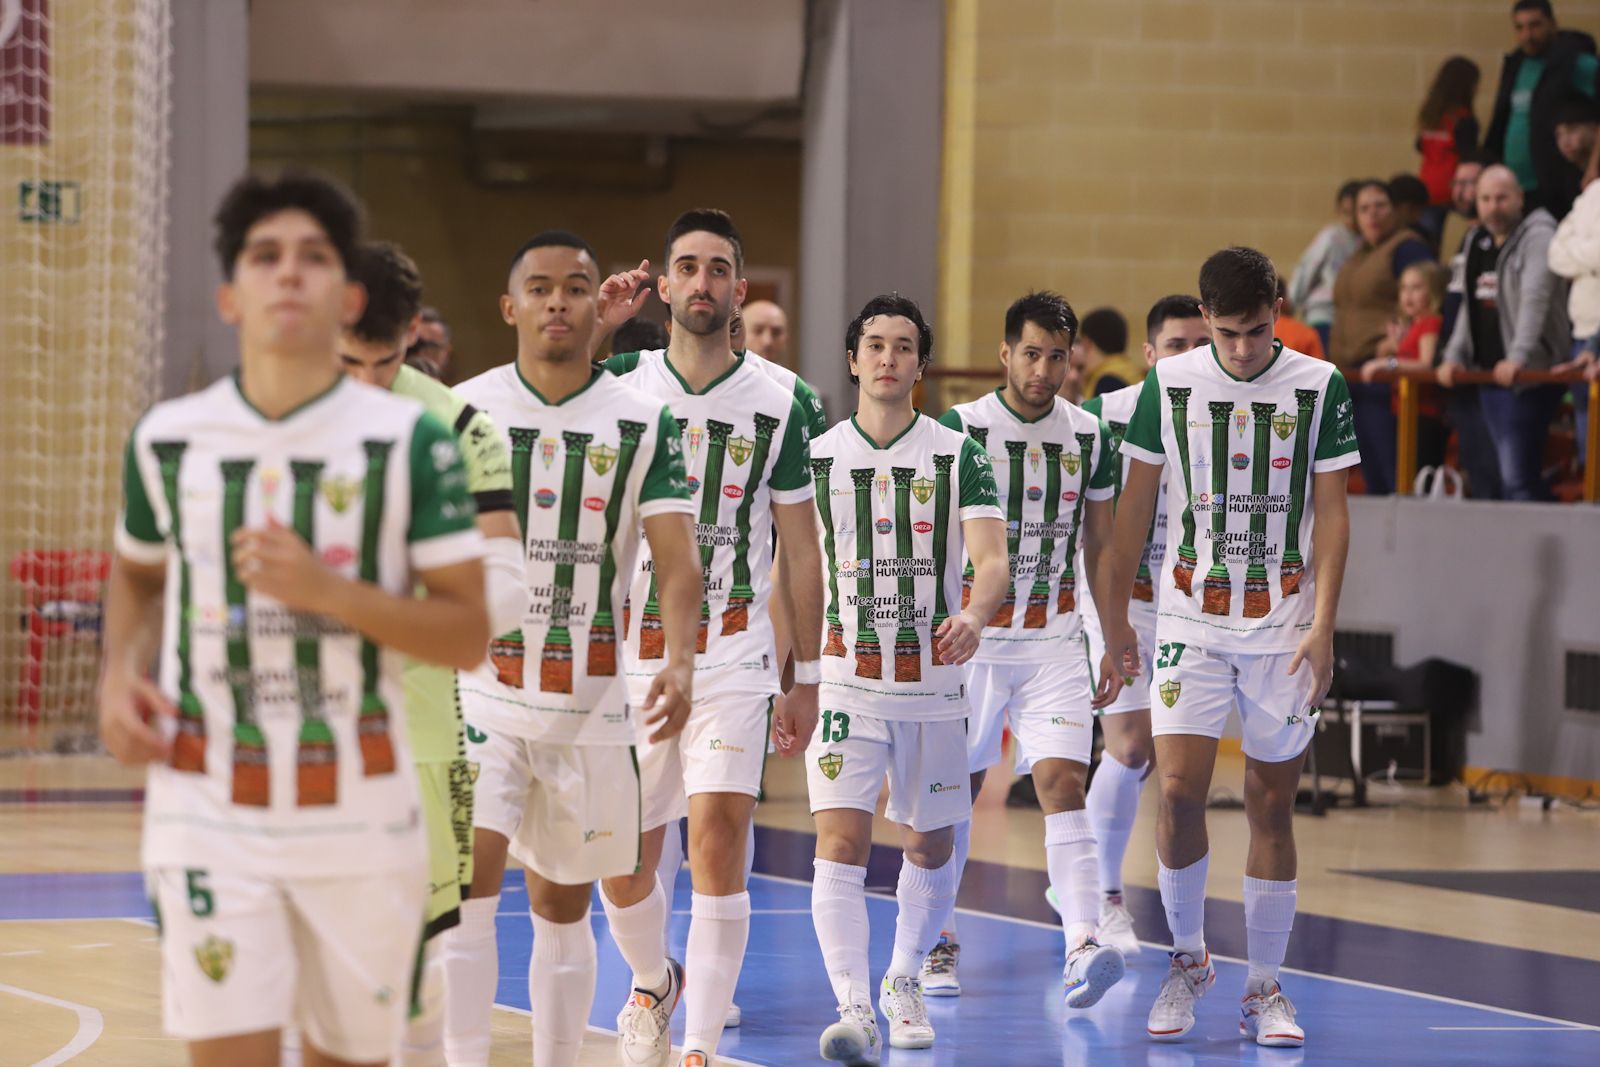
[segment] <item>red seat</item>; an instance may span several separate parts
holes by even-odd
[[[20,551],[10,562],[10,574],[24,589],[24,607],[21,622],[28,635],[17,691],[17,705],[21,721],[30,726],[38,723],[41,710],[43,673],[48,639],[88,631],[98,636],[103,588],[110,568],[110,554],[101,551],[62,549]]]

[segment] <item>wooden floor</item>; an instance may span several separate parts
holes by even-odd
[[[1299,818],[1301,911],[1502,946],[1600,960],[1600,913],[1367,878],[1342,872],[1377,869],[1522,871],[1600,869],[1600,812],[1563,809],[1545,813],[1510,805],[1471,806],[1463,789],[1375,788],[1370,810],[1336,810],[1323,818]],[[156,932],[142,920],[0,920],[0,1067],[48,1062],[127,1067],[184,1063],[181,1047],[160,1035]],[[0,758],[0,875],[136,871],[140,813],[134,803],[43,803],[27,799],[26,790],[138,788],[143,777],[96,756]],[[1005,781],[995,775],[978,803],[971,857],[1013,867],[1043,869],[1042,818],[1037,812],[1004,809]],[[1213,810],[1210,893],[1220,899],[1239,901],[1245,835],[1243,811]],[[810,830],[800,764],[775,760],[768,770],[768,799],[758,811],[758,823],[778,828]],[[1155,887],[1152,796],[1148,788],[1126,866],[1129,885]],[[529,1047],[527,1018],[497,1011],[495,1064],[527,1064]],[[1243,763],[1227,756],[1217,774],[1216,791],[1240,796]],[[584,1066],[615,1063],[610,1039],[596,1032],[585,1052]],[[897,830],[880,818],[875,832],[880,843],[896,842]],[[94,1033],[99,1035],[81,1051],[62,1057],[57,1052]]]

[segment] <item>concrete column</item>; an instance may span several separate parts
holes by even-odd
[[[814,6],[805,104],[802,190],[801,291],[799,372],[819,390],[835,422],[851,413],[855,397],[844,359],[845,328],[864,302],[879,293],[897,291],[916,300],[934,324],[936,359],[940,340],[937,302],[943,105],[944,5],[926,0],[821,0]]]
[[[172,0],[172,128],[163,370],[159,390],[161,397],[181,395],[208,384],[233,368],[238,354],[234,332],[218,320],[213,294],[221,276],[211,245],[211,218],[226,188],[245,171],[248,160],[248,0]]]

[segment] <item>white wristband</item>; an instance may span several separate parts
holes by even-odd
[[[821,683],[821,667],[820,660],[804,661],[798,661],[794,662],[794,685],[816,685]]]

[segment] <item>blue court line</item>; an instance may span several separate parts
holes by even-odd
[[[152,912],[144,888],[144,878],[141,872],[78,872],[78,873],[0,874],[0,921],[124,918],[150,919]]]
[[[12,788],[0,790],[0,804],[85,803],[141,803],[144,798],[144,788],[122,789],[76,788]]]
[[[1061,1003],[1059,926],[966,911],[961,915],[963,997],[927,1001],[938,1037],[932,1051],[886,1050],[887,1067],[1062,1064],[1068,1067],[1210,1067],[1216,1065],[1367,1067],[1374,1065],[1591,1067],[1600,1060],[1600,1030],[1389,988],[1285,970],[1284,982],[1309,1033],[1306,1050],[1262,1049],[1237,1037],[1237,1003],[1246,970],[1240,961],[1217,956],[1218,982],[1198,1007],[1196,1029],[1177,1045],[1154,1045],[1144,1034],[1145,1019],[1165,971],[1165,955],[1152,947],[1130,961],[1129,976],[1093,1010],[1068,1013]],[[724,1033],[718,1054],[773,1067],[819,1062],[815,1046],[821,1029],[837,1016],[809,916],[810,886],[759,873],[752,880],[753,923],[737,996],[746,1025]],[[497,922],[500,960],[499,1004],[526,1012],[531,932],[518,875],[507,881]],[[598,901],[592,917],[601,949],[591,1028],[609,1029],[628,991],[630,976],[608,935]],[[886,965],[893,943],[895,902],[883,895],[870,895],[870,953],[875,973]],[[690,918],[679,907],[671,920],[671,941],[680,957]],[[679,875],[677,904],[686,904],[690,882],[686,870]],[[682,1042],[682,1008],[674,1021],[674,1042]]]
[[[1354,981],[1397,987],[1476,1004],[1600,1025],[1600,962],[1501,946],[1302,912],[1296,918],[1285,965],[1299,970]],[[966,866],[957,906],[993,914],[1052,924],[1058,920],[1043,898],[1049,880],[1046,872],[972,860]],[[813,834],[758,826],[755,869],[810,883],[815,844]],[[1217,955],[1247,957],[1242,903],[1212,898],[1207,901],[1205,930],[1209,949]],[[1169,935],[1158,891],[1127,885],[1123,894],[1141,935],[1159,943]],[[901,861],[900,849],[874,844],[868,867],[868,886],[895,886]]]

